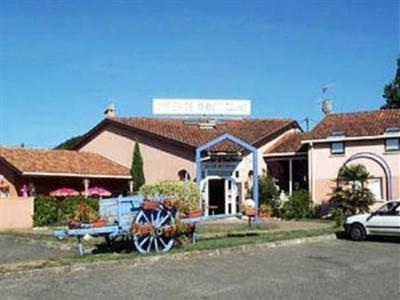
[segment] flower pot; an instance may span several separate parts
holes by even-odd
[[[91,227],[97,228],[99,227],[103,227],[107,225],[107,224],[106,220],[100,219],[99,220],[92,222],[90,222]]]
[[[202,211],[200,210],[196,210],[198,211],[192,211],[188,213],[187,212],[187,217],[190,218],[197,218],[202,216]]]
[[[257,216],[257,209],[253,208],[246,208],[245,211],[245,215],[249,217],[253,217]]]
[[[158,201],[148,200],[144,200],[142,204],[142,208],[145,210],[154,210],[158,208],[159,208],[160,204],[160,202]]]
[[[68,228],[71,229],[77,229],[81,227],[81,223],[79,222],[77,222],[72,220],[68,222]]]
[[[163,229],[163,233],[166,237],[170,237],[174,235],[176,231],[174,226],[165,226]]]

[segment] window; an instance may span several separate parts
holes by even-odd
[[[345,149],[344,142],[332,142],[331,145],[331,154],[343,154],[345,153]]]
[[[185,170],[183,169],[179,171],[178,174],[179,180],[184,181],[187,179],[188,180],[190,180],[190,176],[188,172]]]
[[[385,129],[385,134],[393,134],[400,133],[400,127],[389,127]]]
[[[377,201],[384,199],[383,198],[382,193],[382,178],[372,178],[368,180],[367,183],[369,189],[372,193]]]
[[[333,137],[344,137],[345,135],[345,131],[343,130],[336,130],[332,132],[330,136]]]
[[[400,149],[400,138],[390,138],[385,140],[385,150],[388,151],[399,151]]]

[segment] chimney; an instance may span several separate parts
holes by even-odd
[[[106,118],[110,117],[114,117],[116,115],[116,111],[115,107],[113,103],[111,103],[104,112],[104,115]]]

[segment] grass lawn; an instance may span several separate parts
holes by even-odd
[[[281,241],[300,238],[317,236],[335,233],[338,229],[334,227],[332,222],[304,222],[291,221],[287,224],[280,221],[266,223],[254,224],[251,228],[245,223],[219,224],[202,224],[198,226],[198,239],[196,244],[191,244],[190,241],[176,246],[171,253],[182,252],[187,252],[225,248],[253,244]],[[93,254],[87,254],[83,256],[77,255],[77,252],[73,251],[70,256],[56,259],[20,262],[16,264],[10,269],[10,266],[4,265],[0,265],[0,272],[13,271],[58,266],[72,265],[76,264],[117,260],[129,260],[137,258],[139,254],[135,252],[131,241],[127,240],[118,242],[114,252],[110,252],[106,246],[103,238],[99,237],[84,242],[85,246],[91,248],[95,249]],[[58,241],[52,235],[40,233],[30,233],[2,232],[1,234],[5,234],[15,236],[21,238],[34,239],[40,242],[66,243],[70,245],[76,243],[76,239],[70,238],[64,241]],[[305,224],[308,227],[302,228]],[[149,255],[159,255],[153,253]]]

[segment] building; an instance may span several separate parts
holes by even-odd
[[[316,206],[326,203],[341,167],[350,163],[363,163],[373,176],[368,185],[379,201],[400,198],[400,109],[378,111],[328,114],[311,132],[304,133],[296,121],[289,119],[187,119],[165,118],[120,117],[108,112],[103,120],[89,131],[70,151],[0,148],[0,170],[1,178],[0,189],[14,195],[25,185],[35,187],[37,193],[44,193],[63,185],[82,189],[83,179],[90,179],[90,185],[102,185],[117,194],[128,191],[130,177],[129,173],[135,141],[139,143],[144,163],[144,172],[147,184],[161,180],[189,179],[195,181],[198,173],[201,177],[199,181],[203,203],[208,214],[234,213],[239,211],[239,206],[246,197],[253,183],[252,152],[230,141],[224,141],[200,153],[201,166],[196,171],[196,149],[223,135],[228,134],[251,146],[257,151],[258,174],[270,173],[275,179],[281,190],[289,194],[300,188],[308,189]]]
[[[323,204],[328,200],[336,179],[341,168],[346,164],[357,163],[365,165],[372,177],[369,181],[369,187],[379,202],[391,199],[400,199],[400,109],[393,109],[365,112],[343,113],[336,113],[328,114],[310,133],[294,133],[286,137],[265,152],[264,156],[273,176],[277,178],[285,190],[292,191],[295,184],[305,188],[306,182],[302,179],[308,178],[308,188],[315,204]]]
[[[205,120],[161,118],[140,118],[108,116],[85,135],[81,141],[75,146],[73,150],[90,152],[99,154],[126,167],[131,165],[133,149],[135,142],[139,142],[144,164],[144,171],[146,182],[150,183],[162,180],[174,180],[188,178],[192,180],[196,179],[195,153],[197,148],[218,137],[227,133],[256,148],[258,153],[258,174],[266,173],[267,167],[263,157],[263,152],[285,136],[292,133],[301,131],[297,122],[290,119],[255,119]],[[203,203],[206,208],[206,212],[211,214],[234,213],[238,212],[240,203],[246,196],[252,181],[252,154],[230,141],[224,141],[201,153],[201,178],[200,185]]]
[[[106,187],[114,194],[119,194],[129,190],[129,181],[131,178],[129,169],[95,153],[71,151],[65,150],[52,150],[0,147],[0,197],[14,197],[25,194],[31,195],[40,194],[48,195],[53,190],[63,187],[67,187],[72,188],[78,191],[82,191],[90,185]]]

